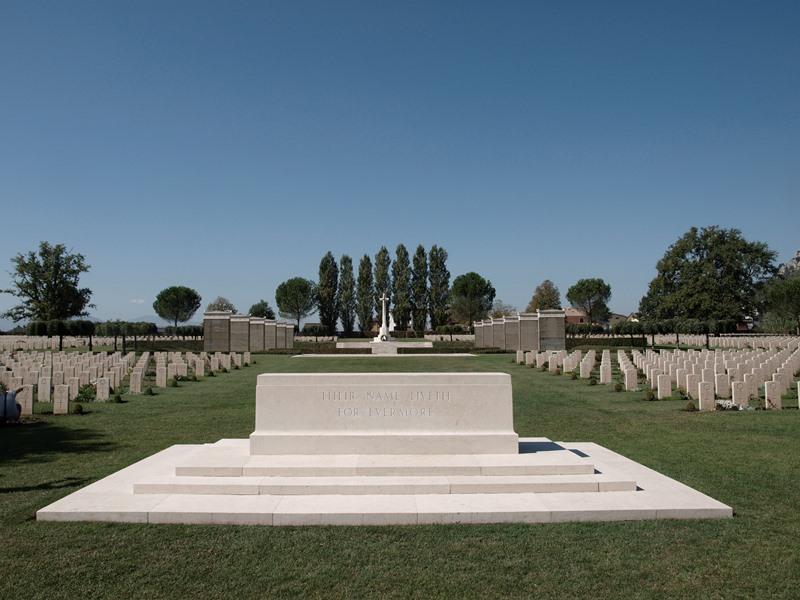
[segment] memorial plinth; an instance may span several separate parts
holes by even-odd
[[[317,373],[313,374],[263,374],[259,376],[256,393],[256,429],[250,437],[250,454],[508,454],[517,452],[518,436],[514,431],[511,380],[509,375],[500,373]]]
[[[511,381],[504,373],[344,373],[340,374],[261,374],[256,391],[256,428],[249,440],[220,440],[213,444],[175,445],[73,493],[37,511],[37,520],[274,525],[329,525],[599,521],[671,518],[727,518],[733,515],[730,507],[593,443],[555,443],[545,438],[518,438],[513,429]]]

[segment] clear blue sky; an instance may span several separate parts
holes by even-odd
[[[714,224],[740,228],[747,238],[766,241],[785,262],[800,245],[800,2],[282,2],[5,2],[0,5],[0,214],[3,227],[0,287],[8,287],[9,257],[45,241],[62,242],[85,255],[93,270],[84,279],[93,290],[97,318],[132,318],[154,314],[150,305],[159,289],[177,283],[197,288],[205,302],[224,294],[243,310],[263,296],[273,305],[276,284],[295,274],[315,278],[322,253],[374,254],[380,245],[444,245],[453,276],[474,269],[492,280],[502,301],[524,308],[537,282],[550,277],[564,293],[579,277],[600,276],[613,286],[612,310],[634,311],[666,247],[690,227]],[[15,299],[0,294],[0,311]]]

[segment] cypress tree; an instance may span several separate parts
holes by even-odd
[[[339,316],[345,336],[350,336],[353,332],[355,323],[356,309],[356,298],[352,259],[347,255],[343,255],[340,260],[340,272],[337,301]]]
[[[384,293],[389,300],[387,303],[387,311],[391,304],[391,287],[389,270],[391,262],[390,256],[386,247],[382,246],[375,257],[374,298],[376,316],[379,321],[382,313],[382,304],[380,298]]]
[[[428,264],[426,252],[422,245],[418,245],[413,258],[412,271],[411,296],[411,307],[413,327],[414,331],[418,334],[424,334],[428,310]]]
[[[338,273],[338,268],[335,259],[329,250],[321,260],[319,267],[319,278],[317,286],[317,302],[321,325],[325,330],[328,335],[335,335],[338,316],[337,303]]]
[[[365,254],[360,260],[357,285],[356,298],[356,311],[359,323],[359,327],[362,333],[369,330],[372,321],[373,313],[374,291],[372,268],[372,262],[369,256]]]
[[[394,307],[393,312],[395,322],[399,329],[404,331],[408,329],[411,311],[411,283],[409,257],[408,251],[403,244],[399,244],[396,249],[396,255],[395,260],[392,266],[392,294]]]
[[[450,286],[450,273],[447,268],[446,263],[448,257],[447,250],[434,244],[429,251],[429,289],[428,296],[429,312],[431,329],[435,330],[439,326],[447,323],[449,308]]]

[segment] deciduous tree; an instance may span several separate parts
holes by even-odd
[[[248,314],[254,317],[259,317],[268,319],[273,320],[275,319],[275,312],[266,300],[262,299],[250,307]]]
[[[156,298],[153,304],[153,308],[158,315],[162,318],[173,323],[176,328],[179,322],[185,322],[189,320],[201,306],[201,297],[197,291],[191,288],[184,286],[172,286],[161,291]]]
[[[640,311],[643,317],[655,319],[690,318],[702,320],[731,320],[739,322],[746,316],[754,316],[761,307],[761,289],[775,272],[774,261],[776,255],[765,243],[747,241],[738,229],[728,229],[712,226],[700,229],[692,228],[670,247],[656,265],[658,275],[650,282],[647,294],[640,301]]]
[[[207,305],[206,310],[207,312],[212,311],[226,311],[234,313],[237,313],[237,310],[235,306],[231,301],[224,297],[219,296]]]
[[[470,272],[454,278],[451,294],[451,311],[455,319],[468,324],[471,331],[475,320],[487,317],[491,309],[496,292],[490,281],[474,272]]]
[[[607,303],[610,299],[611,295],[611,287],[600,278],[589,278],[587,279],[581,279],[569,289],[566,296],[571,305],[575,308],[582,309],[586,314],[588,318],[589,324],[599,323],[606,320],[610,313]]]
[[[535,312],[539,310],[561,309],[560,291],[550,279],[546,279],[536,287],[533,296],[526,309],[526,312]]]
[[[300,321],[307,316],[314,313],[317,298],[316,293],[316,286],[313,281],[300,277],[295,277],[281,283],[277,288],[275,293],[275,297],[280,316],[284,318],[289,318],[296,321],[298,331],[300,327]]]
[[[69,252],[63,244],[51,245],[47,242],[41,241],[37,252],[31,251],[25,254],[21,253],[10,259],[14,267],[11,273],[12,288],[3,291],[19,298],[21,302],[1,315],[16,322],[23,320],[36,320],[47,321],[57,319],[66,319],[87,314],[86,309],[95,306],[89,303],[93,292],[88,288],[80,286],[80,276],[91,269],[82,254]]]

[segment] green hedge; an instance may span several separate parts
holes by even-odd
[[[571,350],[575,348],[592,347],[602,347],[606,348],[615,347],[632,347],[643,348],[647,346],[647,339],[640,337],[595,338],[589,337],[566,338],[566,349]]]

